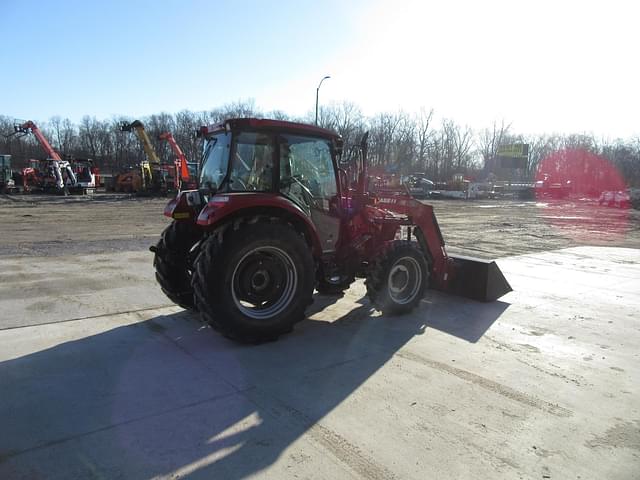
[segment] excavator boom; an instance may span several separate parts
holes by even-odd
[[[47,156],[46,162],[48,162],[47,169],[50,177],[54,179],[56,188],[60,191],[64,190],[68,182],[72,186],[76,186],[77,179],[68,161],[62,159],[60,155],[55,151],[44,135],[34,122],[29,120],[23,123],[18,123],[14,124],[14,133],[22,136],[30,134],[34,135],[45,152]],[[34,172],[29,172],[30,178],[35,178]]]
[[[177,178],[179,178],[180,182],[184,181],[189,180],[189,172],[187,163],[187,159],[185,155],[178,144],[173,136],[170,132],[165,132],[161,134],[157,137],[161,140],[164,140],[168,142],[173,152],[176,157],[176,164]]]
[[[123,122],[121,125],[121,131],[129,132],[133,131],[137,136],[141,142],[149,163],[156,164],[161,164],[160,159],[149,137],[146,132],[143,124],[138,119],[130,123]]]
[[[18,134],[25,135],[32,133],[36,138],[45,152],[46,152],[47,157],[54,160],[61,161],[62,159],[59,154],[55,151],[41,131],[34,122],[30,120],[26,122],[21,124],[14,124],[14,132]]]
[[[153,176],[152,169],[150,164],[160,165],[160,159],[150,139],[145,130],[143,123],[136,119],[134,122],[129,123],[125,122],[121,123],[121,131],[126,132],[134,132],[141,142],[147,158],[148,159],[140,164],[140,169],[143,190],[149,189],[153,181]]]

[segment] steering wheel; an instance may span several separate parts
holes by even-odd
[[[233,178],[231,183],[233,184],[231,186],[233,190],[237,190],[246,191],[248,190],[247,184],[244,181],[239,178]],[[239,185],[241,188],[240,189],[234,188],[234,184],[239,184]]]
[[[315,203],[314,195],[310,190],[308,186],[304,183],[305,181],[301,175],[293,175],[285,180],[285,188],[289,188],[287,193],[299,198],[304,202],[305,206],[310,207]],[[298,186],[299,189],[299,193],[292,192],[291,188],[294,184]]]
[[[304,188],[307,189],[306,185],[303,183],[304,179],[302,175],[296,174],[283,179],[281,179],[281,184],[285,187],[292,187],[290,186],[294,183],[300,184],[299,185]]]

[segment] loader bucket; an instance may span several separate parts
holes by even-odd
[[[486,302],[493,301],[513,290],[495,262],[471,257],[459,256],[448,256],[451,262],[452,278],[444,290],[449,293],[466,297],[479,301]]]

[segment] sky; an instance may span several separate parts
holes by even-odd
[[[29,3],[0,0],[0,17],[4,47],[0,60],[0,115],[42,121],[56,115],[78,122],[84,115],[106,118],[116,115],[139,117],[160,112],[197,111],[251,98],[262,111],[279,110],[300,117],[314,110],[317,83],[326,75],[332,76],[320,87],[320,105],[348,101],[356,103],[366,115],[402,111],[410,113],[433,108],[438,119],[449,118],[478,130],[504,120],[516,133],[589,133],[610,138],[640,136],[640,54],[639,3],[635,1],[459,0],[422,1],[354,0],[203,1],[199,0],[70,1],[35,0]]]

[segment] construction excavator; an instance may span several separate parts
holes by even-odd
[[[21,137],[30,134],[34,135],[48,157],[44,160],[31,160],[31,165],[22,171],[24,191],[32,191],[53,192],[63,194],[67,194],[77,186],[77,178],[69,161],[64,159],[55,151],[41,131],[34,122],[30,120],[22,123],[14,123],[14,135]]]
[[[141,121],[137,120],[133,122],[122,122],[119,129],[123,132],[134,132],[142,144],[146,157],[146,159],[140,163],[138,167],[122,173],[117,176],[115,183],[115,187],[116,191],[141,194],[166,194],[168,189],[167,186],[167,177],[166,170],[162,168],[160,159]]]

